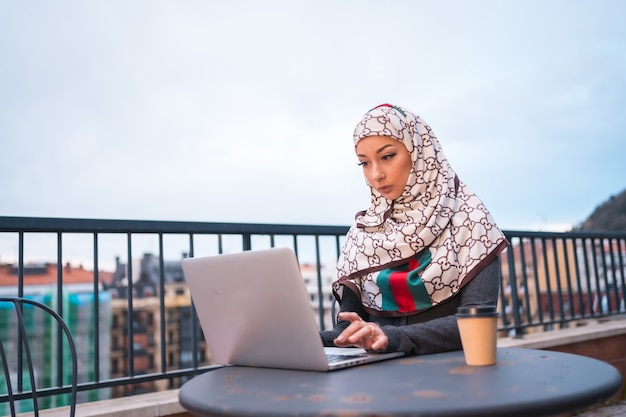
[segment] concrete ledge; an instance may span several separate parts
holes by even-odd
[[[536,333],[525,335],[521,338],[515,338],[507,337],[498,339],[498,347],[514,347],[534,349],[543,349],[572,344],[597,339],[601,339],[626,334],[626,319],[613,319],[611,320],[590,322],[582,326]]]
[[[76,415],[82,417],[156,417],[191,416],[178,402],[178,389],[112,399],[79,404],[76,406]],[[69,406],[40,411],[40,417],[67,417],[69,414]],[[32,416],[32,413],[18,415],[21,416]]]

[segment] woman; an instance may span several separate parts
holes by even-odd
[[[462,349],[454,313],[460,305],[496,304],[499,290],[499,269],[498,254],[509,244],[479,198],[458,178],[445,157],[437,139],[430,128],[420,117],[401,107],[383,104],[367,112],[355,128],[354,143],[357,157],[371,191],[371,203],[368,210],[358,213],[348,233],[338,263],[338,278],[333,287],[334,294],[341,306],[335,329],[320,332],[325,346],[357,346],[372,351],[400,351],[409,354],[422,354]]]

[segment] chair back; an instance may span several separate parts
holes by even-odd
[[[74,417],[75,413],[77,390],[77,356],[74,341],[67,325],[61,316],[45,304],[31,299],[20,297],[0,297],[0,308],[5,311],[4,316],[8,317],[7,312],[12,312],[15,319],[6,324],[3,332],[0,336],[0,359],[2,363],[6,394],[0,393],[0,404],[4,402],[9,405],[11,416],[16,417],[16,406],[19,401],[28,400],[32,401],[32,410],[35,417],[39,416],[39,401],[42,397],[70,393],[70,416]],[[39,338],[26,328],[35,328],[44,324],[29,322],[29,317],[36,316],[29,313],[25,319],[26,310],[32,310],[52,319],[53,329],[57,331],[59,339],[64,335],[71,354],[71,381],[69,385],[63,383],[62,375],[61,354],[57,355],[57,382],[55,387],[39,387],[37,377],[39,372],[36,367],[44,361],[52,362],[56,360],[38,352],[43,352],[46,346],[51,346],[50,342]],[[62,344],[58,343],[58,350],[62,349]],[[11,375],[15,375],[15,383]]]

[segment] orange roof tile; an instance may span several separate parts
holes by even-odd
[[[26,286],[33,285],[56,285],[58,277],[56,264],[47,263],[45,264],[28,264],[24,266],[24,283]],[[62,270],[62,278],[63,284],[84,284],[93,283],[94,277],[93,271],[84,269],[82,266],[76,267],[66,264]],[[13,264],[0,264],[0,286],[16,286],[18,282],[17,265]],[[100,282],[111,282],[113,277],[113,273],[104,271],[99,271],[98,276]]]

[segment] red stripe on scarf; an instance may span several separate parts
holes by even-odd
[[[389,277],[389,285],[399,312],[406,312],[415,310],[416,308],[414,300],[408,286],[407,279],[408,274],[419,266],[419,262],[414,258],[409,260],[408,271],[399,271],[391,273]]]

